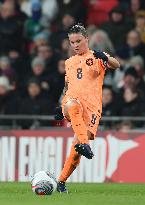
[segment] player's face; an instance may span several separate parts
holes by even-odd
[[[81,33],[73,33],[75,34],[70,34],[69,37],[70,44],[75,53],[80,55],[81,54],[85,53],[88,49],[88,38],[84,37]]]

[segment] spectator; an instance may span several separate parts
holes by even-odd
[[[16,83],[16,74],[14,70],[13,70],[11,66],[10,60],[7,56],[3,56],[1,57],[0,58],[0,76],[6,76],[9,80],[12,85],[13,83],[13,87]]]
[[[51,100],[46,97],[48,96],[46,96],[42,93],[41,86],[38,80],[33,78],[29,80],[27,87],[28,94],[26,98],[24,98],[20,106],[19,110],[19,114],[34,115],[49,115],[54,114],[54,106],[55,106],[51,101]],[[21,123],[22,128],[27,129],[32,127],[36,121],[35,122],[32,120],[26,120],[22,121],[21,121],[20,125]],[[41,121],[37,121],[38,124],[45,125]]]
[[[92,50],[96,49],[94,50],[99,50],[109,53],[110,55],[114,55],[115,51],[113,45],[106,32],[105,32],[101,30],[97,30],[97,31],[93,33],[95,34],[92,34],[90,41],[90,47]]]
[[[48,97],[48,98],[51,97],[54,101],[55,96],[53,96],[54,90],[54,83],[56,76],[56,72],[55,74],[50,72],[49,74],[47,70],[46,69],[46,68],[44,60],[38,57],[35,57],[32,61],[32,74],[30,76],[32,77],[28,77],[28,80],[33,77],[34,78],[35,78],[40,82],[41,88],[45,93]]]
[[[15,11],[15,16],[17,16],[17,18],[22,22],[23,26],[25,22],[28,17],[26,14],[26,13],[23,12],[20,7],[20,1],[18,0],[9,0],[12,1],[14,3]]]
[[[52,74],[56,72],[57,64],[60,57],[60,54],[54,51],[51,46],[47,45],[41,45],[39,46],[38,47],[37,52],[37,56],[44,60],[45,62],[46,67],[46,71],[48,75]]]
[[[131,30],[128,34],[126,44],[117,49],[116,54],[119,61],[121,65],[121,69],[120,70],[116,70],[114,76],[114,81],[115,85],[117,85],[118,89],[121,85],[122,87],[122,81],[124,74],[125,70],[126,71],[130,64],[130,59],[137,55],[138,55],[142,58],[143,62],[145,58],[145,44],[142,43],[140,39],[140,34],[135,30]]]
[[[17,81],[18,88],[17,89],[21,92],[19,93],[23,94],[24,84],[26,79],[25,79],[30,73],[30,59],[29,55],[27,55],[16,50],[10,50],[8,54],[11,64],[11,68],[12,67],[14,72],[16,73]]]
[[[127,37],[126,44],[122,45],[121,47],[117,49],[117,53],[120,53],[120,55],[125,55],[129,58],[134,57],[132,56],[138,55],[142,56],[145,61],[145,44],[141,42],[141,40],[139,32],[135,30],[131,30],[127,35]]]
[[[116,106],[115,97],[115,96],[113,92],[111,87],[109,86],[105,86],[103,87],[102,98],[102,116],[105,117],[117,116],[119,113],[118,114],[119,108],[119,102]],[[101,122],[101,126],[102,124],[104,128],[109,128],[113,126],[114,124],[115,123],[111,122],[103,121],[105,122]]]
[[[145,111],[144,104],[144,103],[140,96],[138,91],[136,89],[132,88],[126,88],[124,91],[123,97],[124,101],[121,111],[121,115],[124,116],[144,116]]]
[[[87,32],[90,39],[91,39],[93,34],[98,30],[96,26],[94,25],[90,25],[88,26],[87,27]]]
[[[60,53],[61,51],[61,56],[67,59],[68,57],[69,59],[68,53],[70,48],[70,44],[68,38],[67,38],[63,40],[61,44],[61,49]]]
[[[143,83],[144,75],[144,62],[142,57],[138,55],[139,56],[134,56],[127,61],[128,60],[120,59],[119,57],[119,61],[121,65],[120,69],[115,70],[113,80],[114,89],[116,89],[116,91],[123,86],[123,80],[125,72],[130,66],[135,68],[135,69],[137,72],[137,74],[140,80],[138,81],[143,82],[140,84],[145,84]]]
[[[133,26],[134,25],[128,24],[128,23],[125,18],[124,10],[120,7],[116,7],[112,9],[109,15],[109,21],[103,23],[100,27],[102,30],[106,31],[114,46],[116,48],[121,45],[125,42],[125,37],[127,33]]]
[[[56,17],[58,10],[58,5],[57,0],[52,0],[54,1],[50,0],[43,0],[42,6],[42,10],[43,14],[45,14],[51,22],[52,21],[56,18]]]
[[[145,42],[145,10],[138,10],[140,11],[136,12],[135,23],[135,28],[140,34],[141,40],[144,44]]]
[[[61,42],[68,37],[68,31],[70,27],[74,25],[76,20],[75,19],[73,15],[67,13],[63,15],[61,20],[60,25],[57,31],[52,34],[51,33],[50,39],[50,43],[52,47],[59,50],[61,47]]]
[[[48,78],[46,74],[45,65],[45,64],[44,60],[40,59],[42,58],[36,57],[32,60],[32,65],[31,63],[32,68],[32,72],[31,77],[27,78],[29,79],[31,78],[35,78],[40,82],[41,88],[43,88],[45,90],[49,91],[50,90],[50,86],[48,82]]]
[[[140,9],[141,5],[141,0],[131,0],[130,3],[130,7],[132,12],[135,13]]]
[[[65,85],[65,61],[64,59],[60,59],[58,62],[57,72],[53,81],[53,95],[56,103],[58,103],[60,97]]]
[[[21,12],[22,10],[26,15],[30,17],[32,15],[31,10],[31,1],[27,0],[22,0],[20,6],[21,8]]]
[[[32,12],[32,16],[26,21],[25,26],[25,35],[26,39],[30,41],[31,43],[35,37],[38,33],[43,32],[48,37],[50,33],[50,23],[48,18],[44,15],[42,13],[41,3],[38,1],[32,1],[32,8],[31,6]]]
[[[71,57],[75,55],[75,53],[71,47],[69,47],[68,52],[68,57]]]
[[[142,57],[138,55],[139,56],[136,56],[132,57],[128,63],[131,65],[129,66],[133,66],[137,72],[138,75],[140,79],[143,79],[144,77],[145,70],[144,65],[144,61]]]
[[[123,82],[124,74],[127,69],[129,66],[129,60],[130,58],[128,53],[128,56],[125,52],[121,52],[123,51],[119,49],[117,50],[116,51],[116,57],[115,55],[116,59],[120,62],[120,69],[117,69],[113,72],[114,74],[112,81],[113,86],[114,90],[118,91],[118,89],[119,89],[123,86]]]
[[[63,17],[64,13],[67,14],[71,14],[76,20],[77,21],[84,23],[85,23],[85,20],[87,8],[85,5],[84,0],[76,0],[78,1],[70,0],[57,0],[58,8],[58,12],[57,17],[58,21]]]
[[[116,108],[115,103],[114,94],[111,87],[109,86],[105,86],[103,87],[102,100],[103,105],[102,114],[104,116],[116,116],[118,114],[117,107]]]
[[[135,88],[139,90],[142,96],[144,96],[145,84],[143,80],[141,80],[143,79],[139,77],[137,72],[134,67],[130,67],[126,70],[124,78],[124,84],[123,88],[130,88],[135,89]]]
[[[139,56],[134,56],[129,60],[127,61],[129,62],[125,62],[122,60],[123,61],[119,61],[121,65],[121,68],[115,71],[114,75],[113,80],[114,87],[118,90],[119,88],[123,86],[123,80],[125,72],[130,67],[134,67],[137,73],[137,75],[139,78],[140,85],[142,84],[143,86],[144,82],[144,61],[142,57],[138,55]]]
[[[51,1],[53,0],[44,0],[41,2],[42,6],[42,13],[48,17],[51,22],[55,17],[58,10],[58,8],[57,1],[55,0]],[[33,3],[31,3],[32,1],[27,0],[23,0],[25,1],[22,1],[21,6],[21,10],[26,13],[29,17],[32,15],[31,4]],[[32,0],[34,1],[32,2],[36,2],[36,0]]]
[[[18,111],[20,99],[19,97],[14,90],[11,90],[10,82],[9,82],[8,78],[4,76],[0,76],[0,114],[18,114]],[[4,125],[4,122],[1,121],[0,124],[3,125]]]
[[[129,13],[132,19],[133,18],[134,18],[136,14],[136,12],[142,8],[144,7],[142,7],[143,5],[142,4],[144,0],[143,1],[141,0],[130,0],[130,4]]]
[[[12,2],[6,1],[1,5],[0,16],[0,53],[8,52],[9,50],[13,49],[20,50],[22,49],[22,45],[23,25],[22,25],[20,20],[15,15],[15,10],[14,5]]]
[[[120,47],[125,41],[125,37],[127,33],[133,26],[126,21],[124,12],[121,7],[116,7],[112,9],[109,15],[109,21],[103,23],[100,27],[102,30],[106,31],[114,46],[116,49],[119,45]]]
[[[139,95],[143,100],[145,96],[144,92],[145,86],[145,84],[143,80],[139,78],[138,74],[134,67],[129,67],[125,72],[123,80],[122,86],[119,90],[118,95],[118,99],[122,99],[123,94],[125,90],[129,88],[130,89],[137,90],[139,94]]]
[[[36,52],[39,46],[44,46],[48,44],[48,40],[47,35],[44,35],[46,34],[42,32],[42,33],[37,34],[34,38],[32,43],[30,44],[29,49],[29,54],[34,55],[36,55]]]

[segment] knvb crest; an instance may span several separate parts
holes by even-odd
[[[88,58],[86,61],[86,63],[88,66],[92,66],[93,64],[93,59],[92,58]]]

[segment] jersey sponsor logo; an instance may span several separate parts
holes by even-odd
[[[92,58],[88,58],[86,61],[86,63],[88,66],[92,66],[93,64],[93,59]]]

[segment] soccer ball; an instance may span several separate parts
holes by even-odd
[[[37,172],[34,176],[31,181],[32,190],[35,194],[40,195],[51,195],[54,191],[55,193],[55,191],[57,187],[57,182],[55,178],[51,173],[43,171],[38,171],[40,172]]]

